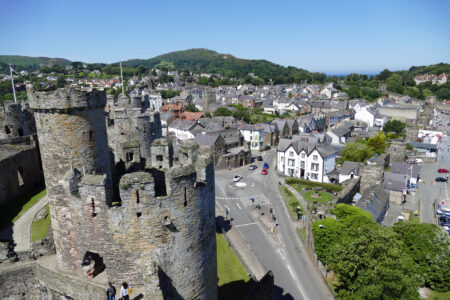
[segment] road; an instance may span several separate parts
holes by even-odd
[[[444,178],[446,174],[440,174],[436,172],[440,168],[450,169],[450,153],[448,150],[450,143],[450,137],[444,137],[440,145],[444,149],[439,152],[437,161],[433,163],[423,163],[421,170],[421,178],[425,180],[425,183],[419,184],[418,195],[421,202],[422,213],[421,214],[422,222],[427,223],[433,223],[435,212],[433,204],[435,200],[441,202],[443,201],[450,202],[449,196],[450,194],[448,183],[440,182],[436,182],[433,186],[430,182],[439,176]],[[447,207],[450,203],[446,203]]]
[[[232,224],[241,234],[253,250],[264,267],[274,273],[276,289],[275,294],[275,299],[303,299],[310,300],[334,298],[328,288],[315,268],[295,232],[292,222],[283,205],[281,196],[278,191],[278,178],[274,171],[273,163],[275,152],[270,152],[265,159],[270,165],[268,176],[261,175],[262,162],[257,162],[258,168],[252,171],[245,167],[229,171],[216,171],[216,204],[229,211],[229,217],[233,219]],[[256,203],[269,203],[274,210],[279,225],[274,233],[267,233],[254,217],[247,207],[251,205],[250,197],[254,198]],[[237,187],[231,180],[236,174],[244,177]]]

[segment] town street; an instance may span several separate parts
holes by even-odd
[[[443,173],[440,174],[436,171],[440,168],[450,169],[450,152],[448,152],[448,148],[450,148],[450,137],[448,136],[443,138],[443,140],[440,144],[440,147],[443,147],[443,151],[439,151],[437,161],[433,163],[423,163],[421,170],[421,177],[426,183],[419,183],[418,195],[420,200],[421,210],[421,220],[425,223],[433,223],[435,212],[434,202],[450,201],[449,196],[449,188],[448,183],[442,182],[436,182],[432,185],[430,181],[434,181],[436,177],[445,177],[447,175]]]
[[[216,204],[229,211],[229,218],[233,218],[232,226],[236,227],[253,250],[264,267],[274,273],[276,289],[275,299],[334,299],[330,291],[313,265],[302,244],[297,236],[291,220],[283,206],[282,199],[278,191],[278,179],[274,169],[274,161],[275,151],[267,152],[266,160],[270,165],[269,174],[265,176],[261,174],[263,162],[254,162],[259,167],[255,170],[248,170],[248,166],[237,169],[220,171],[216,171]],[[255,203],[269,203],[273,209],[279,224],[274,233],[268,233],[255,219],[248,207],[252,204],[250,197],[254,198]],[[232,180],[236,174],[244,177],[237,186]]]

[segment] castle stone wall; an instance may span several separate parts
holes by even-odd
[[[89,173],[106,174],[108,179],[111,177],[110,160],[107,145],[107,138],[104,113],[104,106],[106,102],[106,93],[97,90],[86,91],[71,87],[61,89],[51,92],[34,92],[31,86],[27,86],[30,103],[30,107],[34,109],[42,162],[47,190],[58,259],[63,268],[80,272],[79,255],[77,248],[78,240],[73,231],[74,225],[72,216],[74,212],[71,208],[71,196],[67,194],[60,182],[72,167]]]

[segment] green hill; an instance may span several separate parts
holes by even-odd
[[[6,65],[6,68],[10,62],[16,70],[37,70],[42,66],[61,65],[65,66],[71,63],[69,60],[61,58],[38,57],[34,57],[13,55],[0,55],[0,70],[4,70]],[[5,69],[9,72],[9,68]]]
[[[291,67],[286,67],[272,63],[266,60],[256,60],[240,59],[228,54],[221,54],[211,50],[201,49],[190,49],[182,51],[178,51],[165,54],[149,59],[133,59],[122,62],[124,66],[135,68],[141,65],[151,68],[156,67],[164,67],[168,69],[186,69],[196,73],[219,73],[227,76],[240,77],[244,77],[250,73],[263,78],[274,78],[278,76],[291,77],[310,77],[313,73],[307,71],[299,68]]]

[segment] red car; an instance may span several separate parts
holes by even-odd
[[[261,173],[263,175],[267,175],[267,169],[264,168]]]
[[[449,173],[449,170],[441,168],[439,170],[438,168],[438,173]]]

